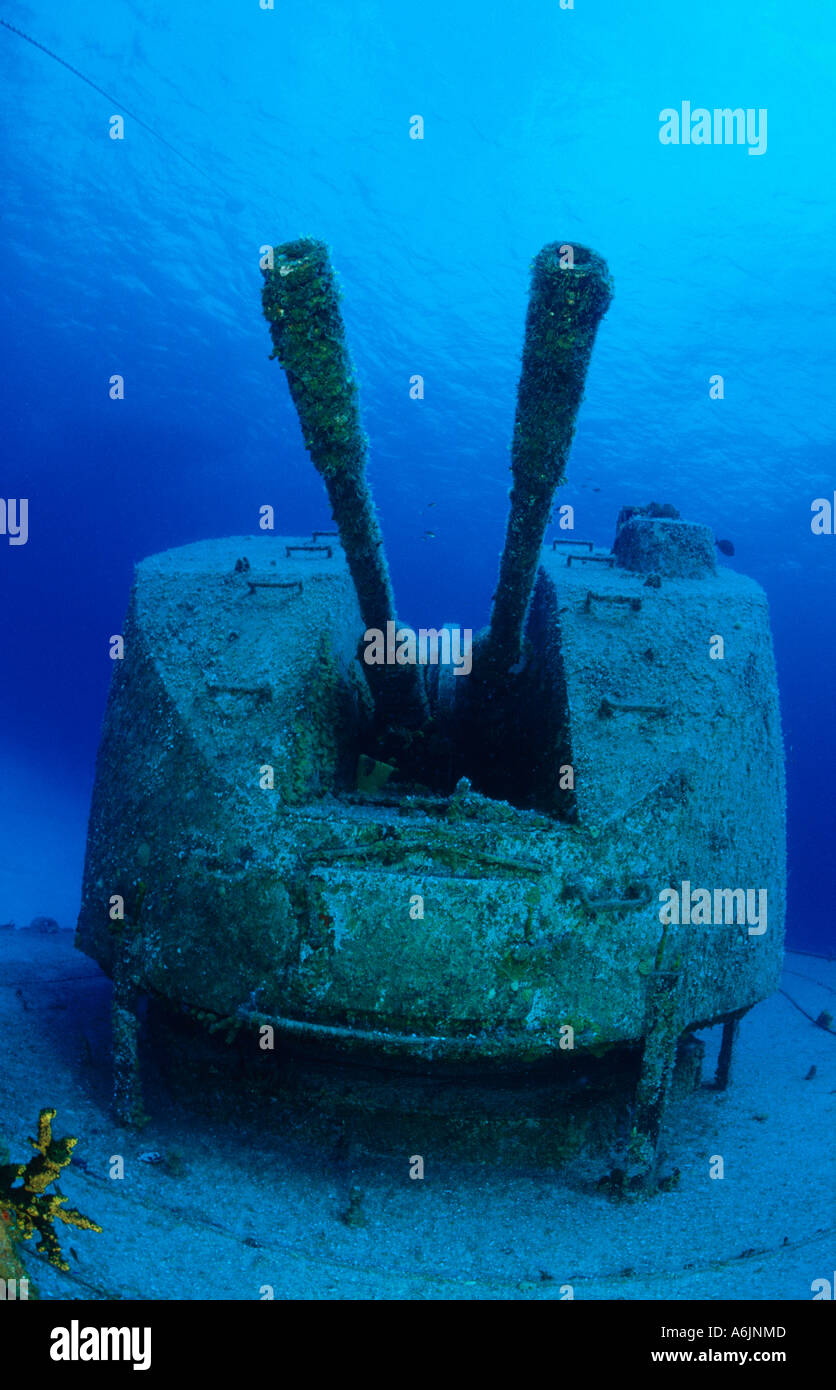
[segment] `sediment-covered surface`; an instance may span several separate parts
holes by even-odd
[[[663,1142],[668,1164],[680,1168],[679,1187],[648,1200],[618,1205],[594,1189],[600,1160],[576,1163],[557,1174],[533,1168],[445,1160],[423,1150],[425,1178],[410,1179],[410,1161],[417,1152],[407,1131],[398,1150],[370,1157],[357,1150],[346,1127],[334,1129],[333,1141],[311,1151],[290,1140],[278,1104],[219,1108],[211,1074],[202,1093],[176,1099],[152,1073],[147,1100],[153,1119],[140,1133],[117,1128],[109,1112],[109,981],[73,947],[70,933],[0,932],[0,1018],[5,1044],[0,1087],[0,1136],[14,1159],[27,1158],[39,1109],[55,1106],[59,1131],[80,1137],[61,1190],[101,1225],[104,1233],[66,1232],[70,1272],[54,1270],[24,1245],[24,1259],[42,1298],[262,1299],[270,1286],[276,1298],[561,1299],[571,1285],[576,1299],[810,1299],[814,1279],[831,1277],[836,1236],[836,1161],[832,1141],[836,1088],[836,1039],[807,1019],[833,1007],[836,962],[789,954],[781,993],[754,1008],[742,1023],[732,1088],[723,1094],[704,1089],[669,1110]],[[710,1078],[721,1030],[708,1031],[705,1076]],[[125,1178],[109,1178],[112,1155],[125,1159]],[[724,1159],[723,1179],[708,1176],[715,1155]]]

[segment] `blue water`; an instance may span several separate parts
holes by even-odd
[[[568,12],[554,0],[520,0],[514,5],[277,0],[272,12],[252,0],[86,0],[83,6],[3,1],[0,13],[117,99],[112,102],[16,34],[0,28],[3,218],[2,496],[30,498],[29,543],[13,548],[0,536],[4,677],[0,685],[0,920],[49,913],[70,926],[77,911],[89,792],[111,665],[107,639],[121,629],[134,564],[145,555],[209,536],[255,532],[261,504],[273,503],[279,535],[329,524],[324,490],[304,451],[297,420],[260,311],[259,247],[305,234],[328,241],[345,290],[344,309],[371,445],[371,476],[403,619],[481,626],[488,617],[506,516],[510,443],[530,259],[545,242],[569,239],[590,244],[609,260],[616,297],[599,333],[563,500],[576,506],[576,534],[609,544],[620,504],[667,500],[736,544],[732,564],[761,582],[770,597],[788,759],[790,942],[807,950],[833,949],[834,585],[836,538],[810,533],[811,500],[833,494],[834,271],[831,127],[836,15],[815,4],[709,0],[698,6],[582,0]],[[667,147],[659,143],[659,111],[682,103],[768,110],[768,150],[758,157],[739,146]],[[124,141],[109,139],[109,118],[128,109],[158,134],[126,115]],[[125,377],[125,400],[108,399],[111,374]],[[708,378],[724,375],[725,400],[709,399]],[[409,378],[425,377],[425,400],[409,400]],[[408,138],[412,115],[424,116],[424,141]]]

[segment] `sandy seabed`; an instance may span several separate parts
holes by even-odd
[[[581,1300],[754,1299],[809,1300],[814,1279],[833,1279],[836,1266],[836,1038],[806,1018],[834,1009],[836,962],[787,953],[781,992],[752,1010],[742,1022],[731,1088],[722,1094],[705,1087],[669,1110],[663,1143],[667,1160],[681,1170],[678,1188],[638,1202],[615,1203],[580,1179],[577,1165],[559,1173],[425,1159],[425,1178],[410,1180],[408,1138],[403,1153],[337,1159],[333,1153],[299,1149],[268,1105],[258,1128],[155,1094],[150,1123],[138,1134],[117,1127],[109,1110],[109,981],[73,945],[73,934],[0,931],[0,1027],[4,1043],[0,1079],[0,1136],[15,1161],[27,1161],[40,1108],[56,1107],[55,1135],[79,1135],[74,1161],[60,1184],[70,1203],[101,1224],[104,1232],[58,1231],[71,1271],[62,1274],[35,1254],[35,1240],[21,1250],[41,1298],[237,1299],[368,1299],[562,1299],[570,1287]],[[704,1076],[712,1076],[721,1029],[707,1030]],[[141,1160],[148,1153],[183,1155],[174,1165]],[[125,1157],[124,1179],[109,1177],[111,1156]],[[345,1221],[353,1188],[360,1195],[357,1222]],[[724,1178],[711,1178],[712,1157],[723,1158]]]

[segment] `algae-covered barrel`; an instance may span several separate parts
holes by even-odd
[[[325,485],[366,628],[383,631],[395,619],[394,600],[378,519],[366,478],[367,440],[362,429],[357,385],[340,312],[340,294],[325,243],[304,237],[273,248],[273,265],[265,270],[262,303],[273,343],[273,354],[283,367],[298,416],[305,445]],[[413,667],[397,665],[376,667],[369,673],[380,726],[397,720],[403,726],[420,726],[427,714],[425,691]]]
[[[612,298],[612,284],[606,262],[595,252],[580,244],[555,243],[544,246],[533,262],[511,455],[513,482],[506,534],[490,627],[490,663],[501,673],[517,663],[527,609],[556,487],[565,480],[566,468],[597,330]]]

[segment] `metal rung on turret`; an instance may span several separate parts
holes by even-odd
[[[604,695],[599,708],[599,714],[603,716],[610,716],[618,712],[631,712],[650,713],[662,716],[667,715],[667,706],[659,704],[632,703],[613,700]]]
[[[249,593],[254,593],[256,589],[298,590],[300,594],[303,592],[303,584],[302,580],[295,580],[286,582],[272,581],[248,581],[248,589]]]
[[[590,611],[593,602],[606,603],[629,606],[632,611],[639,611],[643,605],[640,597],[625,595],[610,595],[597,593],[588,590],[584,606],[585,611]]]
[[[611,555],[598,556],[591,554],[587,556],[571,555],[567,556],[567,567],[571,567],[572,561],[579,563],[594,563],[603,564],[611,568],[615,565],[616,561],[615,556]]]
[[[294,545],[286,545],[285,550],[285,558],[289,558],[293,552],[318,553],[324,553],[328,559],[332,558],[333,550],[331,546],[309,544],[296,544]]]

